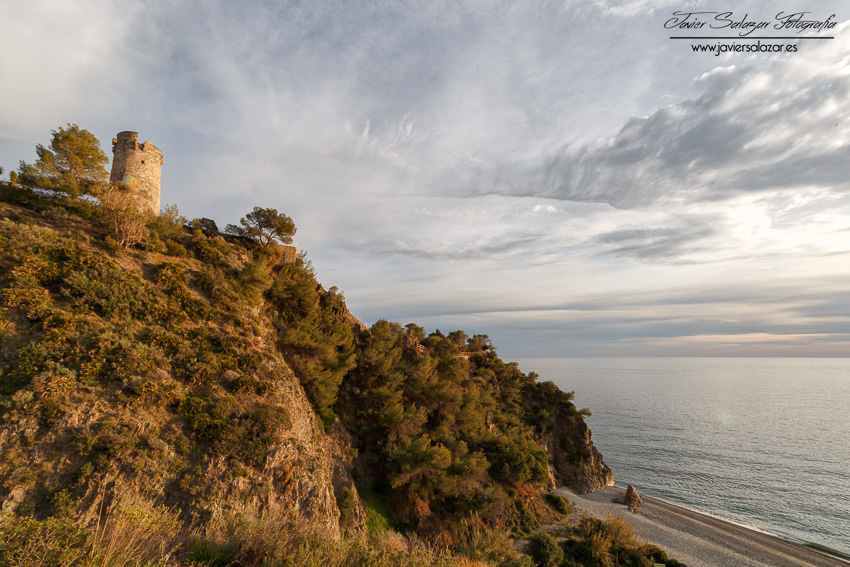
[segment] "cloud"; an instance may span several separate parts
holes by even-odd
[[[619,0],[615,1],[593,0],[593,4],[607,15],[618,16],[634,16],[644,14],[651,11],[657,11],[663,8],[671,8],[669,7],[681,8],[688,5],[693,5],[693,2],[677,0]]]
[[[823,188],[842,193],[850,190],[850,101],[850,72],[845,62],[850,54],[850,35],[845,24],[836,29],[836,39],[815,44],[801,42],[806,55],[775,60],[767,66],[724,66],[701,75],[693,84],[702,91],[698,97],[658,109],[647,116],[630,118],[614,137],[597,144],[570,144],[527,172],[494,187],[506,194],[544,196],[557,199],[608,203],[619,208],[647,207],[660,202],[727,199],[743,193],[782,189]]]
[[[596,241],[604,247],[600,254],[609,254],[615,256],[632,256],[640,258],[661,260],[680,257],[688,253],[698,251],[703,248],[695,243],[714,234],[716,230],[705,221],[694,226],[633,229],[625,229],[606,233],[597,237]]]
[[[133,30],[142,9],[139,5],[121,5],[107,1],[58,3],[42,0],[4,4],[0,26],[0,68],[3,74],[4,88],[0,90],[0,138],[4,163],[7,167],[21,159],[34,162],[35,143],[48,143],[50,131],[69,123],[76,123],[95,132],[102,139],[111,138],[116,130],[99,128],[104,115],[122,106],[124,93],[145,89],[144,83],[135,84],[133,71],[137,52],[126,40]]]

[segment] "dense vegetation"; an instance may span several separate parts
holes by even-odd
[[[360,459],[375,489],[388,494],[396,505],[396,520],[420,528],[435,515],[440,521],[450,514],[460,518],[473,511],[488,520],[500,518],[521,534],[536,527],[535,514],[528,509],[532,486],[541,486],[548,481],[548,456],[534,440],[532,428],[527,424],[522,390],[534,387],[534,376],[526,376],[513,365],[501,362],[485,336],[467,337],[462,331],[425,337],[423,330],[412,324],[405,327],[382,320],[373,325],[357,348],[357,364],[343,382],[338,407],[346,427],[354,436]]]
[[[568,501],[547,493],[550,459],[539,441],[555,419],[583,419],[569,395],[501,360],[486,335],[427,333],[420,327],[381,320],[368,329],[348,314],[341,292],[321,287],[303,253],[295,262],[284,261],[280,243],[290,242],[296,226],[287,215],[257,207],[222,235],[212,219],[185,220],[172,205],[156,217],[145,216],[121,188],[106,186],[100,145],[85,131],[72,124],[56,132],[49,150],[39,146],[39,163],[22,166],[0,189],[0,449],[0,503],[20,487],[31,487],[12,515],[0,513],[0,563],[12,565],[293,565],[473,565],[472,560],[501,565],[645,565],[654,551],[618,536],[624,529],[615,521],[583,520],[558,543],[540,535],[530,543],[530,558],[515,551],[512,538],[533,533],[541,523],[557,521],[572,513]],[[286,387],[288,372],[294,372],[324,430],[343,440],[366,508],[367,540],[357,535],[352,517],[360,499],[347,487],[336,495],[342,528],[351,527],[350,538],[329,546],[321,530],[298,525],[292,517],[234,517],[227,525],[211,526],[205,503],[216,502],[235,478],[257,497],[290,489],[294,480],[286,471],[264,485],[263,476],[270,454],[292,428],[292,394]],[[134,487],[119,493],[117,482]],[[112,492],[104,515],[107,485]]]

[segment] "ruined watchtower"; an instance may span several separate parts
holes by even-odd
[[[138,132],[124,131],[117,134],[117,138],[112,139],[113,160],[110,178],[110,182],[120,182],[137,196],[140,206],[149,208],[153,214],[160,214],[160,198],[161,168],[163,157],[161,151],[148,141],[138,144]]]

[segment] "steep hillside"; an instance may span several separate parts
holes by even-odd
[[[260,244],[238,229],[222,236],[209,218],[186,222],[173,208],[139,226],[132,241],[117,239],[122,220],[87,200],[0,184],[0,432],[0,518],[64,519],[93,530],[127,509],[166,510],[174,535],[232,533],[235,525],[277,518],[335,540],[394,527],[478,557],[467,541],[481,541],[479,529],[502,529],[519,536],[560,515],[544,497],[560,481],[581,492],[611,484],[612,476],[592,444],[582,416],[565,393],[501,360],[486,335],[467,336],[463,331],[425,333],[422,327],[379,321],[369,329],[350,315],[338,289],[321,287],[304,255],[294,260],[272,241]],[[233,549],[247,549],[241,537]]]
[[[201,260],[143,251],[106,250],[93,226],[53,210],[44,215],[2,204],[0,224],[0,320],[2,324],[0,399],[0,498],[4,511],[28,511],[40,518],[63,511],[92,520],[122,491],[179,509],[185,521],[207,523],[235,513],[259,513],[282,508],[339,536],[340,501],[345,503],[348,528],[357,528],[362,517],[352,483],[334,442],[324,432],[298,380],[276,346],[279,335],[263,293],[275,278],[269,266],[238,247],[199,232],[180,238]]]

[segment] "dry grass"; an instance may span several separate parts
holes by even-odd
[[[615,545],[626,548],[637,548],[646,543],[638,535],[634,527],[625,520],[624,516],[620,515],[613,517],[609,512],[606,516],[607,530],[608,537],[611,541],[612,545]]]
[[[459,563],[458,557],[442,549],[430,545],[414,535],[404,535],[388,530],[375,535],[369,540],[358,538],[336,540],[327,532],[298,523],[289,513],[270,513],[261,518],[248,516],[234,517],[220,524],[220,528],[207,530],[198,547],[200,552],[189,555],[188,559],[203,564],[218,553],[220,560],[244,567],[275,567],[296,566],[337,567],[369,566],[382,567],[456,567],[460,565],[471,567],[479,564],[474,562]]]
[[[10,567],[146,567],[174,565],[173,558],[179,544],[180,523],[177,514],[163,506],[157,506],[135,495],[125,495],[113,503],[102,515],[98,524],[90,531],[68,519],[50,518],[44,521],[8,515],[0,518],[0,534],[4,540],[0,546],[0,564]]]
[[[179,547],[181,523],[177,512],[162,505],[157,505],[142,497],[138,493],[121,491],[106,511],[102,511],[101,515],[90,539],[89,559],[91,566],[130,566],[167,565]]]
[[[509,530],[503,525],[486,525],[476,514],[461,521],[457,529],[452,535],[452,548],[454,552],[463,557],[473,565],[480,563],[496,565],[515,566],[531,565],[530,559],[514,548],[514,541]]]

